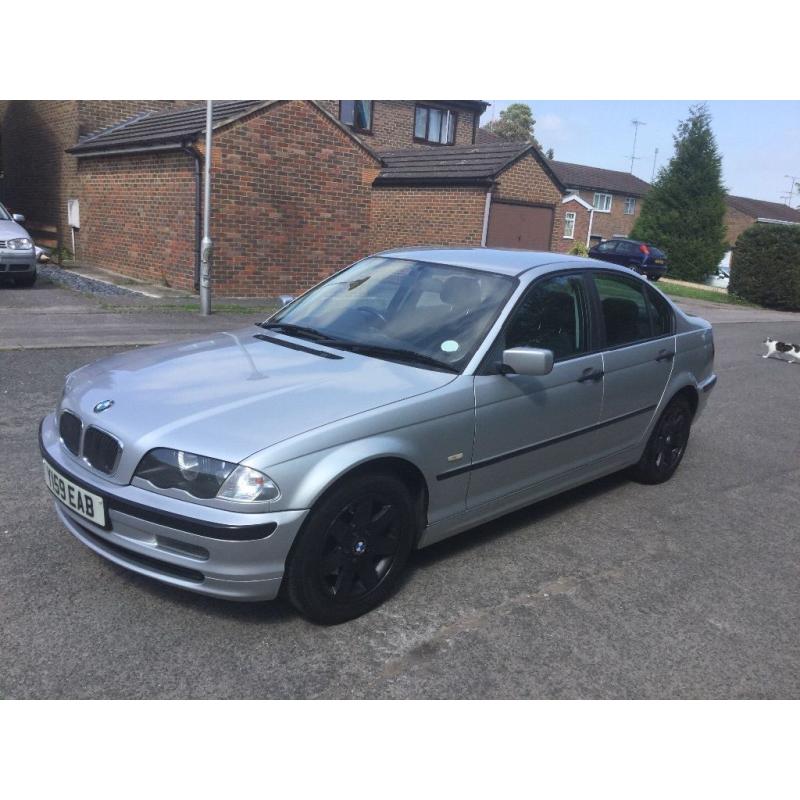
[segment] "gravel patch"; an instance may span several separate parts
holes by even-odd
[[[143,297],[141,293],[123,287],[75,274],[58,267],[40,264],[37,268],[38,274],[56,284],[78,291],[94,295],[109,296],[124,296]]]

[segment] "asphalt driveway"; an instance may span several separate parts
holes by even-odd
[[[36,442],[37,421],[56,405],[65,374],[83,363],[126,348],[137,330],[135,323],[158,313],[165,328],[150,338],[189,334],[194,323],[185,312],[110,312],[88,302],[89,314],[110,314],[104,325],[115,346],[91,348],[83,340],[41,336],[36,349],[18,349],[21,315],[10,328],[9,299],[0,298],[0,395],[2,399],[0,481],[0,695],[6,698],[111,697],[533,697],[537,698],[800,697],[800,437],[797,421],[800,366],[760,358],[764,336],[800,341],[800,316],[745,311],[716,325],[718,383],[705,415],[695,425],[685,461],[672,481],[660,487],[642,487],[616,475],[492,523],[418,553],[399,593],[380,610],[336,628],[318,628],[299,618],[285,602],[247,605],[211,600],[165,587],[101,560],[61,529],[44,486]],[[48,315],[38,307],[28,326],[55,325],[74,311]],[[211,318],[202,330],[230,326],[226,317]],[[247,324],[247,315],[233,315],[237,326]],[[84,301],[67,295],[66,305]]]

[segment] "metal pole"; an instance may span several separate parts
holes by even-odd
[[[633,150],[631,156],[631,166],[630,171],[632,175],[633,173],[634,163],[637,158],[635,154],[636,152],[636,147],[638,131],[638,127],[641,125],[646,125],[646,123],[637,119],[632,120],[635,129],[633,144]]]
[[[653,183],[655,177],[656,171],[656,167],[657,157],[659,152],[659,148],[655,148],[653,163],[653,167],[651,177],[651,183]]]
[[[205,152],[204,163],[204,197],[203,236],[201,244],[200,291],[201,315],[206,316],[210,314],[210,278],[212,254],[212,241],[210,237],[211,168],[212,132],[212,101],[208,99],[206,114]]]

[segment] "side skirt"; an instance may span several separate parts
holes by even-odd
[[[423,532],[416,547],[420,549],[497,518],[535,503],[631,466],[640,460],[643,445],[637,445],[585,466],[562,473],[554,478],[538,483],[454,515],[429,526]]]

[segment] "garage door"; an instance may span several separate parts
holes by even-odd
[[[554,212],[553,208],[539,207],[515,203],[492,201],[487,236],[487,247],[504,247],[537,250],[550,250],[550,246]]]

